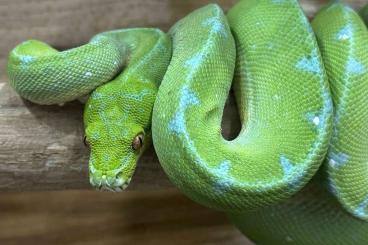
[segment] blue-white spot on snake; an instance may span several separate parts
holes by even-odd
[[[354,58],[350,57],[347,63],[347,67],[346,68],[347,72],[351,74],[355,74],[359,75],[365,73],[365,68],[363,64],[361,62]]]
[[[227,37],[227,33],[224,26],[221,22],[218,21],[218,18],[214,17],[212,17],[202,23],[206,26],[210,26],[214,32],[218,33],[225,37]]]
[[[356,216],[361,217],[366,217],[367,215],[366,211],[368,207],[368,196],[366,199],[361,202],[357,208],[354,213],[355,213]]]
[[[337,40],[341,40],[341,41],[349,39],[352,37],[352,33],[353,33],[351,24],[348,24],[342,28],[337,34]]]
[[[329,164],[330,166],[335,168],[339,168],[343,166],[348,162],[350,158],[347,154],[340,152],[338,153],[333,152],[329,153],[330,158],[329,160]]]
[[[321,62],[320,62],[317,49],[313,49],[310,56],[304,57],[299,60],[296,65],[296,68],[303,71],[312,73],[319,74],[321,73]]]
[[[22,62],[27,64],[28,63],[32,62],[34,59],[32,56],[28,55],[23,55],[19,56],[19,57]]]
[[[290,176],[288,175],[292,174],[294,166],[293,165],[289,159],[282,155],[280,158],[280,163],[281,165],[285,176]]]

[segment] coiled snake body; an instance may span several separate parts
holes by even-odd
[[[310,25],[296,0],[243,0],[233,7],[226,17],[217,5],[209,5],[195,11],[175,24],[167,34],[155,29],[136,29],[120,30],[99,34],[82,47],[60,52],[39,41],[28,41],[17,46],[10,54],[8,68],[10,83],[21,96],[39,104],[64,103],[92,92],[86,104],[84,116],[86,140],[91,147],[90,168],[90,182],[94,187],[116,191],[126,188],[134,171],[137,160],[150,141],[152,132],[154,146],[161,164],[172,182],[190,198],[204,205],[227,212],[242,231],[259,244],[367,244],[368,240],[368,128],[368,92],[368,32],[361,18],[350,8],[339,2],[333,3],[322,9]],[[230,141],[223,138],[220,125],[225,102],[235,76],[233,86],[237,101],[242,127],[237,138]]]

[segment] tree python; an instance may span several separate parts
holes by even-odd
[[[33,40],[24,42],[10,52],[8,67],[10,84],[23,97],[38,104],[61,104],[89,94],[84,113],[86,141],[91,148],[89,167],[91,184],[97,188],[118,191],[123,189],[128,185],[134,171],[136,162],[152,138],[160,162],[172,182],[190,198],[206,206],[227,212],[235,224],[247,235],[259,244],[366,244],[368,240],[368,206],[367,171],[368,151],[367,128],[368,110],[366,103],[368,95],[365,91],[368,85],[368,32],[361,19],[352,9],[338,2],[324,7],[310,25],[296,0],[243,0],[234,6],[226,16],[217,5],[212,4],[195,11],[176,23],[167,35],[159,30],[142,28],[112,31],[99,34],[84,46],[61,52],[42,42]],[[230,141],[223,138],[221,132],[222,111],[232,84],[235,92],[242,128],[237,138]]]

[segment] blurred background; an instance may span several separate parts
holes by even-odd
[[[140,161],[129,191],[121,193],[99,193],[89,189],[87,169],[88,150],[83,144],[83,128],[82,119],[83,105],[78,102],[69,103],[62,107],[56,106],[38,106],[23,100],[17,96],[7,83],[6,72],[6,61],[9,51],[20,42],[29,39],[38,39],[44,41],[61,50],[71,48],[85,43],[96,33],[112,29],[131,27],[158,27],[166,31],[178,20],[193,10],[212,2],[218,3],[227,11],[237,0],[212,1],[208,0],[65,0],[0,0],[0,244],[184,244],[251,244],[235,227],[228,222],[225,215],[197,205],[178,192],[170,183],[162,170],[152,149],[147,152]],[[233,137],[239,128],[234,101],[230,99],[224,116],[223,133],[226,137]],[[315,13],[328,0],[301,0],[300,2],[308,17],[312,17]],[[367,0],[346,0],[355,8],[361,7]]]

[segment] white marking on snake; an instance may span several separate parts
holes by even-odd
[[[84,78],[87,78],[92,76],[92,73],[88,71],[88,73],[87,71],[84,75]]]
[[[328,155],[330,155],[329,165],[334,168],[339,168],[341,167],[348,162],[350,158],[347,154],[343,153],[336,153],[332,152]]]
[[[320,121],[319,117],[317,116],[313,118],[313,122],[317,127],[319,125]]]
[[[314,124],[318,129],[323,128],[324,124],[325,116],[323,111],[321,112],[308,112],[306,115],[307,120]]]
[[[292,172],[293,171],[293,167],[294,167],[292,163],[291,165],[291,161],[284,156],[281,156],[280,158],[280,162],[285,176],[289,176]]]
[[[32,56],[28,55],[22,55],[19,57],[22,62],[27,64],[28,63],[32,62],[34,58]]]
[[[226,178],[228,177],[231,166],[231,161],[227,160],[223,160],[225,161],[221,162],[219,166],[213,170],[213,172],[218,174],[216,175],[222,177]]]
[[[350,39],[352,36],[352,28],[350,23],[348,24],[341,29],[337,34],[337,39],[343,41]]]
[[[225,30],[225,26],[215,17],[213,17],[206,20],[202,23],[204,24],[202,25],[211,26],[213,31],[217,33],[220,33],[222,36],[227,37],[227,32]]]
[[[366,210],[368,207],[368,196],[366,199],[362,201],[354,212],[355,215],[359,217],[363,218],[367,216]]]
[[[310,55],[309,56],[303,57],[297,62],[296,67],[297,68],[303,71],[308,72],[319,74],[321,73],[321,62],[320,62],[317,49],[313,49]]]
[[[346,68],[348,73],[353,74],[363,74],[365,72],[365,68],[363,64],[358,61],[357,59],[350,57],[347,63],[347,67]]]
[[[199,53],[195,55],[191,58],[186,61],[185,64],[187,66],[190,68],[195,69],[197,69],[202,62],[203,60],[203,53]]]
[[[281,155],[280,158],[280,163],[282,167],[284,174],[283,178],[289,180],[289,187],[294,189],[295,188],[299,186],[302,178],[303,178],[303,166],[301,169],[300,166],[292,164],[292,163],[288,158],[283,155]]]
[[[181,95],[179,103],[179,109],[172,121],[169,122],[169,130],[178,134],[187,132],[186,131],[186,129],[184,116],[185,112],[188,107],[188,106],[197,105],[199,104],[199,100],[193,92],[189,89],[187,85],[183,87],[181,91]]]
[[[220,179],[216,180],[214,188],[221,193],[222,192],[226,191],[227,188],[233,183],[234,183],[234,178],[229,174],[231,167],[231,161],[227,160],[224,160],[224,161],[220,163],[220,165],[216,168],[212,170],[212,174],[213,173]]]

